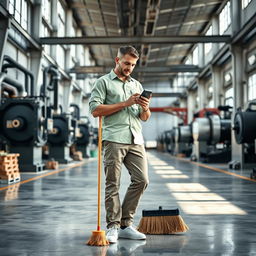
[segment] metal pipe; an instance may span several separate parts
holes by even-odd
[[[15,87],[17,90],[19,94],[18,96],[25,96],[24,93],[25,93],[24,88],[22,84],[15,80],[10,78],[11,77],[5,77],[4,80],[4,82],[10,85]]]
[[[2,83],[5,77],[6,77],[6,73],[0,73],[0,88],[1,90]],[[0,103],[1,101],[2,91],[0,91]]]
[[[22,72],[24,73],[25,77],[25,87],[28,94],[31,96],[35,96],[34,93],[34,77],[33,73],[28,70],[14,60],[10,57],[6,55],[5,55],[3,60],[8,62],[10,64],[6,64],[2,65],[2,71],[4,71],[9,68],[16,68]],[[28,76],[30,79],[30,94],[29,94],[28,87]]]
[[[7,85],[4,81],[1,85],[2,90],[3,92],[7,92],[9,97],[17,97],[18,95],[18,91],[16,87],[12,85],[8,84]]]
[[[59,71],[58,70],[56,66],[51,65],[47,67],[46,67],[43,72],[43,76],[44,94],[45,98],[46,96],[46,90],[52,91],[53,89],[54,93],[54,103],[53,107],[54,111],[57,111],[58,109],[58,83],[60,79]],[[47,84],[47,75],[50,74],[53,83]]]
[[[71,106],[69,107],[74,107],[75,111],[75,118],[78,120],[80,120],[80,109],[78,105],[73,103],[69,105]]]

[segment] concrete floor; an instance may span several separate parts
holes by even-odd
[[[22,182],[8,187],[4,185],[0,186],[0,256],[77,256],[144,255],[152,256],[161,255],[193,255],[200,256],[204,255],[227,256],[235,255],[244,256],[256,255],[256,217],[255,213],[256,197],[256,183],[252,180],[246,180],[239,177],[205,168],[189,162],[174,158],[167,154],[150,151],[148,155],[149,160],[150,184],[141,201],[135,220],[135,225],[140,221],[142,209],[158,209],[159,204],[165,209],[179,208],[181,215],[191,230],[186,233],[173,235],[148,235],[146,241],[119,240],[117,244],[104,247],[89,247],[85,243],[91,235],[91,231],[96,228],[97,176],[97,159],[86,161],[82,165],[72,168],[61,166],[61,171],[53,173],[47,172],[36,174],[22,174]],[[121,196],[122,198],[125,192],[129,178],[125,169],[123,169]],[[102,202],[102,229],[105,228],[104,218],[105,212]]]

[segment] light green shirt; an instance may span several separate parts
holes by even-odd
[[[144,144],[142,133],[141,121],[139,117],[140,113],[143,109],[137,104],[135,104],[103,118],[103,127],[102,140],[105,140],[119,143],[130,144]],[[89,102],[90,112],[92,112],[101,104],[113,104],[126,101],[130,96],[136,93],[141,93],[143,90],[142,85],[136,80],[130,77],[126,82],[119,79],[112,69],[111,72],[101,77],[96,81],[92,90],[91,95]]]

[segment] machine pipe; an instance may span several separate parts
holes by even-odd
[[[11,86],[16,88],[17,92],[16,96],[24,96],[24,91],[25,93],[23,85],[15,80],[8,77],[5,77],[4,80],[4,84],[7,85],[7,84]]]
[[[7,84],[4,83],[4,81],[1,85],[2,89],[2,92],[7,92],[8,94],[8,96],[14,97],[18,96],[18,92],[17,88],[11,85]]]
[[[29,95],[30,96],[35,96],[34,93],[34,77],[33,73],[32,73],[21,65],[14,60],[10,57],[6,55],[4,57],[4,61],[6,61],[10,64],[3,64],[2,67],[2,71],[4,72],[9,68],[16,68],[22,72],[25,76],[25,87],[26,91]],[[29,77],[30,79],[30,94],[29,92],[28,79]]]
[[[60,79],[59,72],[56,66],[51,65],[47,67],[46,67],[43,72],[43,77],[44,93],[43,91],[45,98],[46,96],[46,91],[47,89],[50,91],[54,91],[54,103],[53,107],[54,111],[57,111],[58,109],[58,83]],[[49,74],[51,75],[51,79],[49,84],[47,84],[47,75]]]
[[[75,118],[78,120],[80,120],[80,109],[78,105],[73,103],[69,105],[71,106],[69,107],[74,107],[75,111]]]

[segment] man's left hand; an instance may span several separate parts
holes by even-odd
[[[151,97],[150,99],[149,99],[145,97],[138,97],[137,100],[137,104],[139,104],[142,108],[144,112],[145,110],[145,112],[149,109],[149,105]]]

